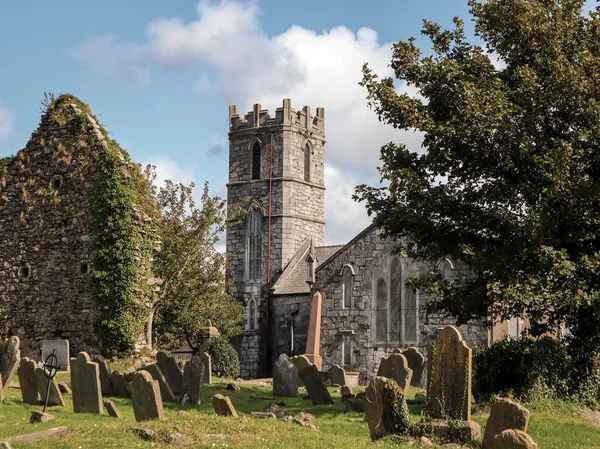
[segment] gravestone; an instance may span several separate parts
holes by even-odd
[[[529,434],[517,429],[506,429],[494,437],[494,445],[489,447],[493,449],[538,449],[538,445]]]
[[[368,424],[371,439],[375,440],[389,434],[395,434],[406,435],[410,433],[411,429],[410,417],[403,389],[393,379],[379,376],[372,380],[366,390],[366,398],[362,404],[366,413],[365,418]]]
[[[422,380],[425,364],[425,357],[417,348],[413,346],[403,351],[402,354],[406,359],[408,364],[408,368],[412,369],[412,377],[410,385],[416,387],[423,387],[423,380]]]
[[[37,363],[33,360],[26,358],[22,359],[18,371],[18,376],[23,403],[33,405],[38,405],[40,402],[40,396],[35,377],[35,371],[37,367]]]
[[[48,406],[63,406],[64,408],[65,403],[57,383],[56,378],[52,378],[50,381],[50,386],[48,398]],[[46,374],[42,368],[36,368],[34,374],[39,395],[42,400],[44,400],[46,393],[48,384],[48,380]]]
[[[97,354],[93,356],[92,361],[98,364],[102,394],[104,396],[113,396],[114,392],[113,391],[111,380],[111,370],[109,365],[106,359],[101,355]]]
[[[125,376],[118,371],[114,370],[111,374],[111,386],[113,393],[116,397],[126,398],[130,397],[128,386],[129,383]]]
[[[75,413],[90,413],[101,414],[103,410],[102,393],[100,380],[99,367],[97,363],[91,361],[89,355],[85,352],[80,352],[77,357],[71,359],[71,381],[73,405]]]
[[[341,386],[346,385],[346,378],[344,369],[338,365],[334,365],[328,370],[328,374],[330,385],[337,385]]]
[[[2,382],[2,387],[4,394],[9,386],[13,377],[17,372],[20,360],[20,352],[19,348],[20,344],[20,339],[16,336],[12,336],[5,342],[0,343],[0,375]]]
[[[411,369],[408,366],[408,361],[400,352],[397,348],[388,358],[382,358],[378,369],[377,376],[386,377],[395,380],[398,385],[403,389],[405,397],[407,395],[410,385],[413,373]]]
[[[111,400],[105,399],[107,400],[103,400],[103,404],[107,411],[110,417],[121,418],[121,415],[118,409],[112,400]]]
[[[237,413],[229,397],[224,396],[220,394],[217,394],[212,397],[212,402],[213,408],[216,414],[220,416],[229,416],[238,417]]]
[[[62,394],[70,394],[72,393],[71,389],[67,383],[65,382],[58,382],[58,387]]]
[[[159,385],[161,393],[162,400],[166,402],[178,402],[173,392],[163,374],[161,370],[157,364],[143,366],[142,370],[149,372],[153,379],[157,381]]]
[[[275,362],[273,368],[273,395],[276,396],[297,397],[298,393],[298,371],[285,353],[282,353]]]
[[[321,405],[334,404],[323,380],[315,364],[311,364],[303,369],[299,374],[299,376],[302,381],[313,404],[314,405]]]
[[[494,439],[496,435],[507,429],[516,429],[527,433],[527,431],[530,415],[530,411],[520,404],[512,400],[503,398],[497,398],[492,406],[491,412],[487,422],[482,447],[484,449],[490,449],[494,447]]]
[[[137,422],[152,420],[164,420],[164,414],[160,389],[158,382],[154,380],[149,372],[142,370],[131,375],[131,382],[129,387],[131,396],[131,400],[134,411],[135,418]]]
[[[204,365],[200,356],[194,355],[185,365],[183,375],[183,394],[185,401],[194,404],[200,404],[202,392],[203,382],[205,378],[204,373],[207,368]]]
[[[166,352],[160,351],[156,355],[156,362],[173,393],[173,394],[178,395],[182,394],[183,375],[176,360]]]
[[[59,371],[70,371],[70,354],[69,341],[67,340],[61,339],[59,340],[43,340],[42,345],[42,360],[46,360],[48,356],[52,353],[55,348],[56,351],[55,353],[58,358],[60,366]]]
[[[304,355],[299,355],[290,358],[291,363],[295,366],[299,374],[302,369],[312,364],[308,358]]]
[[[210,354],[206,352],[201,352],[199,356],[205,368],[204,371],[204,378],[203,383],[207,384],[211,384],[212,382],[212,360]]]
[[[353,393],[352,388],[347,385],[343,385],[345,386],[342,386],[340,391],[341,395],[341,400],[344,401],[350,398],[354,398],[355,397]]]
[[[472,351],[466,344],[457,328],[453,326],[446,326],[440,333],[436,342],[432,345],[428,359],[427,404],[427,410],[430,417],[440,419],[462,420],[469,421],[471,416],[471,386],[472,364]]]

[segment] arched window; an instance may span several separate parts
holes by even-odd
[[[247,258],[248,268],[247,272],[249,280],[256,280],[261,279],[262,239],[262,212],[257,208],[250,213],[248,220],[247,249]]]
[[[375,340],[378,342],[387,342],[388,324],[387,284],[383,278],[379,278],[376,285],[376,309],[375,314],[376,321]]]
[[[254,297],[250,299],[248,307],[248,329],[251,330],[255,330],[257,326],[257,305],[255,300]]]
[[[310,176],[311,150],[310,146],[307,142],[304,149],[304,180],[308,182],[310,182]]]
[[[402,265],[398,258],[394,257],[391,264],[390,271],[390,334],[389,338],[391,343],[400,343],[401,338],[402,320],[401,288],[402,282]]]
[[[255,142],[252,151],[252,180],[260,179],[261,173],[261,148],[259,142]]]
[[[342,272],[343,284],[342,283],[343,289],[343,295],[342,293],[343,301],[343,308],[350,308],[351,306],[352,295],[353,287],[353,275],[352,271],[349,266],[345,266]]]
[[[408,344],[412,343],[417,344],[418,318],[418,292],[410,285],[405,285],[405,301],[404,316],[405,320],[404,331],[404,339],[403,343]]]

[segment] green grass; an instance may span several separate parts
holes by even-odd
[[[165,404],[165,413],[168,421],[136,423],[129,400],[112,398],[123,415],[122,419],[111,418],[106,415],[76,414],[72,411],[71,395],[65,395],[66,407],[50,407],[49,412],[57,418],[51,423],[32,425],[28,423],[31,411],[42,408],[23,405],[19,389],[9,388],[4,404],[0,405],[0,439],[65,425],[72,431],[65,437],[50,439],[36,445],[28,444],[14,444],[13,448],[73,448],[77,449],[112,448],[158,448],[177,447],[166,443],[167,435],[178,432],[188,437],[189,447],[200,448],[293,448],[311,449],[338,448],[408,448],[409,444],[397,443],[387,438],[373,443],[369,439],[368,427],[361,414],[343,414],[345,403],[340,402],[340,394],[334,392],[335,388],[329,389],[335,402],[333,406],[313,406],[309,401],[299,398],[276,398],[287,403],[283,408],[293,416],[298,416],[302,410],[316,415],[314,423],[320,431],[304,428],[294,423],[250,418],[248,414],[252,411],[261,411],[270,401],[254,399],[250,396],[271,396],[271,389],[241,384],[242,390],[238,392],[219,389],[213,384],[204,387],[202,405],[196,406],[181,406],[174,404]],[[576,406],[548,402],[541,404],[529,404],[532,414],[529,432],[542,449],[582,448],[600,448],[600,428],[589,426],[579,415]],[[213,412],[210,399],[217,392],[229,396],[241,417],[237,418],[218,417]],[[145,441],[129,429],[136,426],[152,428],[156,433],[154,442]],[[422,405],[409,405],[413,421],[421,417]],[[484,426],[488,415],[474,415],[473,419]],[[180,410],[185,410],[190,414],[181,418],[175,414]],[[68,380],[68,375],[60,375],[59,380]],[[410,398],[418,390],[411,389]],[[228,381],[218,381],[223,387]]]

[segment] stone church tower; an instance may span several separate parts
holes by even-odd
[[[232,262],[228,274],[232,282],[231,293],[246,306],[246,321],[244,331],[237,345],[240,356],[242,378],[261,377],[270,374],[271,359],[278,354],[271,354],[271,336],[273,300],[271,288],[306,238],[312,238],[315,245],[323,245],[325,228],[324,213],[324,108],[317,108],[314,118],[306,105],[299,111],[292,110],[290,100],[285,98],[273,117],[257,103],[243,118],[237,113],[236,106],[229,106],[229,140],[228,225],[226,243],[227,258]],[[236,218],[234,212],[241,204],[244,208]]]

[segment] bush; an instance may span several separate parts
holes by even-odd
[[[227,338],[221,336],[211,339],[209,344],[208,351],[212,358],[211,362],[212,366],[212,374],[218,377],[237,378],[240,374],[240,364],[238,354]]]

